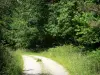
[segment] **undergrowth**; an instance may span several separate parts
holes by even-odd
[[[21,56],[21,52],[19,51],[10,51],[10,49],[6,49],[2,48],[1,47],[0,52],[2,52],[0,59],[0,75],[21,75],[22,74],[23,64],[22,57]]]
[[[46,51],[45,51],[41,53],[38,54],[44,56],[45,56],[50,58],[58,62],[63,65],[66,69],[67,71],[68,69],[69,74],[72,75],[100,75],[100,50],[98,50],[91,52],[85,52],[85,53],[81,51],[80,50],[78,47],[75,47],[71,45],[67,45],[67,46],[65,45],[63,46],[59,46],[55,48],[51,48]]]

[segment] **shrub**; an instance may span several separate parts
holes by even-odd
[[[13,52],[8,49],[3,48],[5,47],[0,47],[0,75],[21,75],[22,73],[23,66],[21,65],[23,65],[22,58],[19,52]]]

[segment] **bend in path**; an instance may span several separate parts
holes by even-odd
[[[23,55],[24,65],[24,73],[23,71],[24,75],[68,75],[68,73],[61,65],[54,61],[48,58],[40,56],[29,56]],[[39,62],[36,61],[40,60],[39,61]]]
[[[34,56],[34,58],[36,58],[41,59],[44,66],[49,72],[51,75],[68,75],[68,71],[67,73],[66,70],[62,67],[64,66],[62,66],[56,62],[48,58],[40,56]]]

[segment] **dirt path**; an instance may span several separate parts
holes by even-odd
[[[39,75],[41,72],[41,68],[40,64],[35,61],[37,60],[35,60],[31,57],[27,56],[23,56],[24,64],[24,73],[23,71],[24,75]]]
[[[41,56],[29,56],[23,55],[24,64],[24,68],[23,75],[68,75],[68,71],[67,73],[64,68],[59,64],[52,60]]]

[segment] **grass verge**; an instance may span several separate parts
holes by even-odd
[[[74,47],[73,45],[66,45],[62,46],[59,46],[55,48],[51,48],[42,52],[38,53],[33,53],[29,51],[23,51],[23,54],[33,55],[31,54],[45,56],[52,59],[56,61],[65,67],[68,71],[70,75],[100,75],[100,50],[95,50],[97,51],[83,53],[78,47]]]
[[[55,48],[51,48],[48,50],[41,53],[40,54],[40,55],[48,57],[58,62],[63,65],[66,69],[67,70],[69,71],[70,75],[100,75],[100,50],[95,51],[91,52],[82,53],[78,47],[75,47],[71,45],[67,45],[67,47],[65,44],[64,46],[60,46]]]

